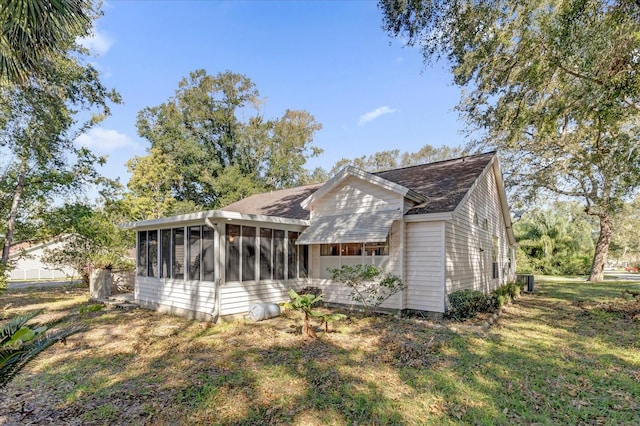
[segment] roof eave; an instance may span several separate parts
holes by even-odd
[[[198,221],[203,221],[208,218],[213,219],[240,220],[245,220],[249,221],[307,226],[310,224],[310,220],[300,219],[284,218],[284,217],[242,213],[238,212],[217,210],[210,210],[200,212],[142,221],[132,222],[128,222],[120,225],[120,229],[136,229],[156,226],[157,227],[173,224],[177,224]]]
[[[496,155],[494,158],[493,163],[494,172],[498,188],[498,194],[500,199],[500,203],[503,214],[505,225],[507,231],[507,235],[510,245],[515,245],[516,243],[511,217],[508,205],[508,201],[506,193],[506,190],[499,162]]]

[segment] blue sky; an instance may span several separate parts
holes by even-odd
[[[323,127],[315,136],[314,144],[325,152],[307,163],[309,169],[319,166],[328,170],[341,158],[351,158],[391,149],[414,152],[425,144],[459,146],[464,142],[459,132],[462,126],[454,109],[461,95],[445,65],[425,66],[417,48],[403,47],[402,41],[391,39],[382,29],[382,15],[375,1],[129,1],[109,0],[103,5],[104,16],[95,22],[95,36],[84,43],[97,55],[92,60],[101,72],[104,84],[121,92],[125,104],[112,107],[112,116],[77,141],[110,158],[102,174],[126,183],[129,178],[124,164],[131,156],[145,155],[150,143],[138,136],[135,126],[136,116],[141,109],[163,103],[173,95],[180,80],[194,70],[202,68],[212,75],[228,70],[249,76],[266,101],[261,111],[266,118],[278,118],[289,108],[309,111]]]

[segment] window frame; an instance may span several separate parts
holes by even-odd
[[[389,256],[391,246],[390,241],[390,234],[388,234],[386,240],[383,242],[371,242],[349,243],[336,243],[320,244],[320,257],[358,257]],[[377,248],[374,250],[383,252],[385,254],[368,254],[367,250],[372,251],[372,247]],[[357,250],[358,254],[349,254],[357,245],[361,246]]]

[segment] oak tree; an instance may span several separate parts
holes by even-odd
[[[480,149],[497,149],[503,159],[507,183],[513,195],[523,203],[532,203],[535,196],[544,193],[581,200],[586,212],[598,219],[600,231],[593,258],[589,281],[601,281],[613,230],[611,219],[627,199],[637,193],[640,186],[640,153],[638,149],[638,119],[640,115],[640,4],[630,0],[533,0],[525,2],[513,0],[467,1],[382,0],[379,4],[384,14],[384,27],[391,35],[405,38],[408,44],[420,47],[427,62],[445,58],[451,66],[454,82],[467,89],[457,108],[470,126],[471,146]]]
[[[228,71],[212,76],[202,69],[192,72],[180,82],[174,96],[160,105],[143,109],[138,115],[137,126],[139,134],[150,142],[149,161],[155,164],[163,163],[179,177],[165,178],[158,176],[171,190],[163,189],[164,197],[170,197],[181,203],[189,202],[200,208],[217,208],[257,192],[294,186],[306,181],[308,174],[304,166],[308,158],[318,155],[322,150],[312,145],[314,135],[322,126],[306,111],[287,110],[279,119],[265,119],[259,111],[264,102],[253,82],[246,76]],[[143,181],[145,159],[139,158],[129,164],[135,181]]]

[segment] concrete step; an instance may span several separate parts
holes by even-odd
[[[105,299],[100,299],[96,301],[112,307],[120,309],[127,310],[134,309],[140,307],[134,302],[130,301],[126,301],[120,300],[116,298],[109,298]]]

